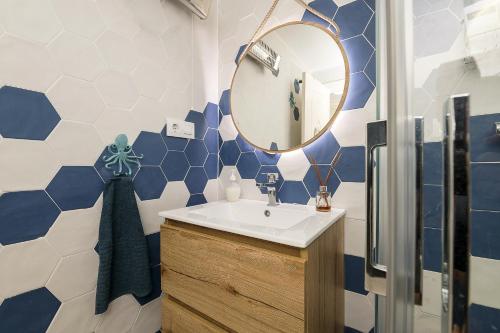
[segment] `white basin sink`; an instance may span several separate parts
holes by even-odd
[[[266,202],[242,199],[236,202],[218,201],[201,205],[160,212],[159,216],[187,223],[261,239],[301,248],[305,248],[328,228],[346,214],[344,209],[333,209],[328,213],[317,212],[313,206],[282,204],[276,207],[269,207]]]

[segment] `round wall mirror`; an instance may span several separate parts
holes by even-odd
[[[231,85],[231,111],[234,124],[242,136],[250,143],[260,149],[270,152],[283,152],[302,147],[312,142],[329,129],[345,100],[349,84],[349,66],[345,51],[337,36],[321,25],[307,22],[291,22],[272,29],[250,45],[241,56]]]

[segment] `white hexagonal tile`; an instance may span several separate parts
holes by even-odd
[[[111,107],[130,109],[136,102],[139,96],[137,90],[132,81],[130,76],[116,71],[106,71],[96,80],[95,85],[107,105]]]
[[[95,122],[100,115],[104,112],[105,108],[104,102],[93,85],[85,81],[69,77],[63,76],[47,93],[47,95],[53,105],[63,120],[67,120],[91,123]]]
[[[415,43],[415,54],[417,58],[433,55],[448,51],[452,46],[459,34],[462,26],[457,17],[448,10],[441,10],[418,17],[415,21],[414,27]],[[435,35],[436,31],[440,31],[438,37],[430,38],[428,37]]]
[[[460,82],[460,81],[465,74],[466,68],[463,63],[463,59],[457,60],[445,63],[440,66],[432,71],[430,75],[424,84],[423,87],[430,96],[435,97],[445,95],[450,95],[453,90]]]
[[[159,199],[142,201],[137,198],[138,207],[140,213],[145,235],[159,232],[160,226],[164,221],[164,219],[158,216],[158,212],[166,210],[185,207],[189,199],[190,194],[184,182],[182,181],[178,181],[174,182],[168,182],[166,187]]]
[[[74,0],[70,1],[62,0],[52,0],[54,7],[66,30],[76,33],[89,38],[94,39],[106,28],[97,8],[95,1],[89,0]]]
[[[137,103],[134,107],[132,111],[132,116],[136,123],[141,129],[141,130],[155,132],[160,132],[165,125],[166,119],[163,115],[164,106],[160,103],[155,100],[148,98],[140,97]]]
[[[135,34],[139,32],[140,28],[136,22],[132,12],[125,1],[118,0],[97,0],[96,3],[107,28],[112,31],[126,38],[132,38]]]
[[[154,33],[160,34],[165,31],[169,22],[164,14],[165,11],[163,6],[171,1],[155,1],[133,0],[129,0],[128,4],[135,17],[138,24],[144,29]],[[175,8],[183,8],[178,6]]]
[[[429,271],[424,270],[423,275],[423,296],[421,310],[429,314],[433,314],[437,316],[441,316],[441,273]]]
[[[368,333],[374,326],[374,317],[375,309],[371,303],[368,296],[366,296],[345,290],[345,325],[364,333]]]
[[[96,292],[91,292],[63,303],[59,309],[47,331],[47,333],[64,333],[68,332],[77,333],[86,333],[93,332],[99,322],[99,317],[94,314],[95,310],[95,304]]]
[[[219,183],[218,179],[210,179],[207,184],[203,193],[204,197],[206,198],[207,202],[211,202],[216,201],[219,199],[218,193],[219,189]]]
[[[46,286],[60,301],[67,301],[75,297],[83,295],[95,289],[97,281],[97,275],[99,263],[99,258],[93,249],[86,252],[81,253],[65,257],[60,261],[46,285]]]
[[[87,80],[93,80],[106,69],[106,65],[94,44],[88,39],[72,33],[65,32],[52,41],[49,46],[49,51],[60,66],[65,74]]]
[[[64,165],[93,165],[96,160],[102,151],[104,144],[100,138],[96,130],[92,125],[81,123],[66,121],[61,121],[49,136],[46,141],[52,148],[59,161]]]
[[[56,251],[49,245],[45,239],[41,238],[31,241],[5,246],[2,252],[0,252],[0,294],[6,298],[11,297],[24,292],[43,287],[49,278],[60,258]]]
[[[93,249],[97,242],[99,229],[101,206],[100,204],[92,208],[88,209],[65,211],[61,213],[46,235],[45,238],[51,246],[55,248],[61,256],[65,256]]]
[[[106,313],[102,315],[102,320],[94,333],[123,333],[129,331],[137,318],[140,308],[140,306],[132,295],[124,295],[112,302],[109,307]]]
[[[332,197],[332,207],[346,209],[346,217],[356,219],[365,220],[365,183],[342,182]]]
[[[366,227],[366,223],[364,220],[347,218],[345,220],[345,227],[344,231],[345,239],[345,246],[344,253],[350,255],[361,257],[365,257],[365,243]]]
[[[166,65],[168,58],[167,52],[161,39],[155,34],[149,32],[145,30],[141,30],[133,39],[133,43],[138,51],[138,54],[142,57],[151,61],[161,66]]]
[[[0,171],[0,188],[4,191],[16,191],[42,189],[48,184],[56,172],[60,164],[57,159],[56,155],[45,141],[5,139],[0,140]]]
[[[6,0],[0,2],[0,20],[5,29],[10,33],[28,40],[41,43],[47,43],[62,30],[62,26],[58,18],[55,13],[49,0]]]
[[[481,96],[481,98],[475,98],[472,103],[471,112],[471,116],[491,114],[495,114],[499,112],[498,103],[498,93],[500,90],[500,76],[492,76],[486,77],[481,75],[476,69],[472,71],[468,71],[463,78],[460,84],[453,92],[459,94],[464,93],[468,93],[472,96]]]
[[[110,69],[125,73],[129,73],[137,66],[139,59],[136,47],[134,45],[130,40],[115,33],[110,31],[107,31],[101,35],[95,43]]]
[[[140,309],[139,316],[134,324],[130,333],[135,333],[156,332],[161,329],[161,320],[162,316],[161,299],[158,299],[147,304]]]
[[[116,137],[116,136],[123,133],[127,135],[130,143],[134,141],[140,132],[141,130],[132,115],[132,113],[122,109],[107,109],[98,119],[95,124],[95,126],[105,144],[113,143]]]
[[[193,85],[193,53],[185,53],[187,54],[177,57],[170,56],[168,60],[165,69],[169,74],[168,78],[167,87],[177,92],[180,91],[184,91]]]
[[[342,111],[340,112],[334,122],[331,131],[341,146],[362,146],[366,144],[366,123],[375,120],[373,116],[365,109],[354,109],[356,110]]]
[[[294,151],[282,154],[279,160],[277,165],[282,175],[285,180],[293,180],[302,181],[310,166],[310,164],[302,149],[299,149]]]
[[[223,116],[221,122],[219,126],[219,133],[223,141],[226,141],[235,140],[238,134],[236,127],[234,125],[231,115],[225,115],[227,116]]]
[[[241,191],[241,198],[253,200],[267,201],[269,199],[268,198],[267,194],[263,194],[260,190],[256,185],[256,181],[253,179],[242,179],[240,183]]]
[[[138,89],[140,94],[144,96],[156,99],[160,99],[165,91],[167,87],[168,81],[170,79],[169,74],[164,68],[159,65],[147,60],[142,60],[132,74],[133,81]]]
[[[6,84],[27,89],[44,92],[58,79],[61,73],[52,60],[47,50],[40,45],[22,40],[5,34],[0,40],[0,72],[2,77],[2,81]]]
[[[437,316],[426,313],[422,311],[420,307],[416,306],[414,313],[414,333],[441,333],[441,316]]]
[[[478,257],[472,256],[470,260],[471,270],[471,302],[482,305],[498,309],[500,308],[500,292],[498,289],[498,282],[500,278],[500,260]]]
[[[185,91],[179,91],[167,89],[164,95],[160,101],[163,106],[163,116],[173,118],[184,120],[187,115],[192,108],[193,92],[190,85]]]

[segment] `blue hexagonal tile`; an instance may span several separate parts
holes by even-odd
[[[339,26],[341,30],[341,39],[345,39],[353,37],[362,34],[366,27],[369,21],[373,14],[373,12],[365,2],[358,0],[345,5],[340,7],[339,8],[334,18],[336,22]]]
[[[374,51],[373,47],[370,44],[363,35],[361,35],[348,39],[343,42],[349,61],[349,65],[351,73],[359,72],[364,70]]]
[[[364,287],[364,259],[361,257],[349,255],[344,255],[345,270],[344,273],[345,289],[358,294],[365,295],[369,294]]]
[[[231,140],[229,141],[225,141],[222,145],[220,151],[220,156],[222,161],[225,166],[232,166],[236,165],[237,162],[240,155],[240,151],[238,146],[235,140]]]
[[[7,86],[3,86],[0,90],[0,135],[6,138],[37,140],[45,140],[61,119],[59,115],[45,95],[42,93],[13,87]]]
[[[60,213],[59,209],[50,198],[45,191],[27,191],[25,192],[18,192],[6,193],[0,196],[0,244],[6,245],[35,239],[44,236],[57,218]]]
[[[364,0],[367,5],[369,6],[372,11],[375,11],[376,9],[376,5],[375,0]]]
[[[311,166],[305,176],[303,182],[311,197],[315,197],[317,192],[319,189],[320,183],[317,177],[315,167]],[[328,191],[333,195],[340,185],[340,181],[335,172],[332,173],[326,185],[328,187]],[[318,165],[322,179],[322,181],[325,181],[327,176],[329,172],[330,166],[326,165]]]
[[[103,190],[104,185],[96,170],[92,167],[88,166],[63,166],[58,172],[46,189],[47,192],[60,208],[64,211],[69,210],[89,208],[93,207]]]
[[[255,178],[256,183],[266,183],[267,181],[267,173],[277,173],[278,175],[278,179],[276,184],[276,188],[279,190],[281,187],[284,181],[283,177],[280,172],[277,166],[271,165],[266,165],[261,167],[257,174]],[[260,189],[263,194],[267,193],[267,190],[264,188]]]
[[[203,113],[205,117],[207,124],[209,128],[218,128],[219,122],[219,110],[218,105],[209,102],[206,106]]]
[[[109,158],[110,154],[107,148],[105,148],[95,163],[94,166],[98,173],[105,182],[109,181],[110,179],[114,177],[114,171],[118,171],[118,164],[113,164],[111,169],[106,168],[105,166],[106,162],[104,162],[103,158],[108,156]],[[136,174],[139,168],[137,164],[132,163],[128,164],[130,165],[132,172],[132,178]],[[123,170],[126,170],[125,166]]]
[[[164,158],[166,154],[167,150],[166,146],[160,134],[156,133],[142,131],[137,138],[134,143],[132,147],[134,152],[138,155],[143,155],[143,157],[140,161],[142,165],[159,166]]]
[[[285,181],[278,192],[278,196],[281,202],[286,203],[307,204],[310,198],[309,194],[306,189],[302,181]]]
[[[376,83],[376,52],[374,52],[371,57],[369,61],[364,70],[364,72],[368,77],[372,84],[375,85]]]
[[[191,166],[203,166],[208,155],[208,152],[203,141],[194,139],[190,140],[185,150],[186,156]]]
[[[245,44],[241,46],[240,47],[235,58],[235,63],[238,65],[240,57],[241,57],[247,46],[247,44]]]
[[[365,182],[365,146],[358,146],[356,147],[341,147],[341,156],[335,168],[336,171],[339,177],[342,182]]]
[[[329,18],[333,18],[338,8],[337,4],[332,0],[315,0],[311,2],[310,1],[309,6],[318,11],[322,14]]]
[[[169,151],[166,156],[162,163],[161,167],[168,181],[183,181],[186,175],[189,168],[189,164],[184,152],[176,151]]]
[[[236,141],[241,152],[254,152],[255,150],[255,148],[250,144],[239,134],[238,134],[236,138]]]
[[[151,273],[152,283],[153,287],[151,292],[149,295],[142,297],[138,297],[134,295],[133,295],[137,302],[142,306],[156,299],[161,296],[161,267],[162,266],[158,265],[151,268]]]
[[[160,265],[160,233],[158,232],[146,236],[146,241],[147,241],[150,266],[153,267]]]
[[[219,160],[218,167],[219,165],[218,170],[218,175],[220,176],[221,173],[224,166],[222,161],[219,156]]]
[[[204,204],[208,202],[203,194],[193,194],[195,195],[191,195],[186,206],[189,207]]]
[[[340,146],[335,138],[331,132],[329,130],[314,142],[303,149],[305,154],[309,158],[313,158],[316,164],[331,164],[334,157],[340,149]]]
[[[204,138],[205,145],[209,153],[217,154],[218,152],[219,137],[218,130],[209,128]]]
[[[6,332],[40,333],[46,331],[52,321],[60,306],[61,302],[49,291],[45,288],[42,288],[30,291],[5,300],[0,306],[0,332]]]
[[[203,139],[208,128],[207,122],[203,113],[191,110],[186,117],[185,121],[194,123],[195,129],[195,138],[198,139]]]
[[[218,162],[219,160],[216,154],[209,154],[204,166],[205,171],[209,179],[216,179],[218,176]]]
[[[229,115],[230,113],[230,90],[224,90],[220,99],[219,106],[222,115]],[[219,118],[222,119],[222,117]]]
[[[349,110],[363,108],[370,97],[375,87],[374,86],[363,72],[359,72],[351,75],[350,80],[350,85],[345,103],[342,110]]]
[[[204,168],[200,167],[191,167],[186,177],[185,182],[188,189],[191,194],[199,194],[203,193],[205,188],[208,181],[208,178],[204,170]]]
[[[376,15],[373,15],[369,22],[367,27],[363,34],[366,38],[371,44],[372,46],[376,47],[376,24],[375,26],[376,20]]]
[[[161,134],[166,146],[169,151],[173,150],[176,151],[184,151],[187,145],[189,140],[184,138],[180,138],[168,136],[166,134],[166,128],[165,126],[162,130]]]
[[[147,200],[158,199],[161,195],[167,184],[167,180],[159,167],[151,166],[142,166],[138,172],[133,181],[135,191],[141,200]]]
[[[242,179],[253,179],[256,177],[259,170],[261,166],[254,152],[247,152],[241,154],[236,166],[239,172]]]
[[[303,15],[301,20],[305,22],[309,22],[318,24],[322,25],[327,28],[331,27],[330,26],[330,24],[328,22],[317,16],[308,10],[306,10]]]
[[[276,165],[278,162],[281,156],[281,154],[274,154],[265,152],[260,150],[256,150],[255,153],[261,165]]]

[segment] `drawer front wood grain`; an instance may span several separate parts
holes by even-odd
[[[181,305],[172,300],[168,299],[165,295],[162,299],[162,333],[195,333],[199,332],[208,333],[226,333],[228,332],[199,316],[185,308]]]
[[[260,249],[252,246],[166,225],[162,227],[162,288],[168,294],[228,327],[237,331],[254,332],[301,332],[304,328],[304,289],[305,259]]]

